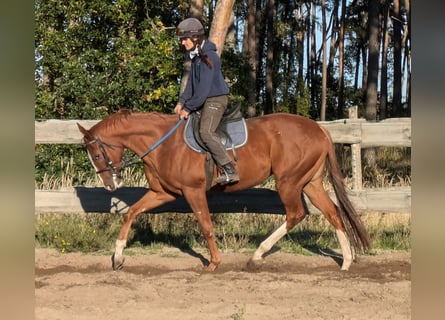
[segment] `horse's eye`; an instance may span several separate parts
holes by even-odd
[[[95,161],[100,159],[100,155],[98,154],[97,153],[94,157],[94,159]]]

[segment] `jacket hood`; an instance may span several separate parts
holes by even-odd
[[[202,48],[203,53],[205,53],[209,51],[217,51],[216,46],[214,43],[207,39],[206,39]]]

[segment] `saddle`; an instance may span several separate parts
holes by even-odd
[[[230,104],[224,114],[220,124],[217,129],[217,133],[221,137],[221,141],[226,148],[226,150],[232,150],[235,161],[238,159],[236,149],[245,145],[248,139],[246,122],[242,115],[239,104]],[[207,156],[206,166],[207,190],[210,189],[213,176],[214,161],[199,134],[199,123],[201,115],[200,110],[190,115],[186,123],[184,131],[184,139],[188,147],[196,152],[206,154]]]

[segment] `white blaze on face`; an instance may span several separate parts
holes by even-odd
[[[107,190],[112,191],[116,189],[120,188],[124,185],[123,181],[120,176],[114,173],[112,175],[113,186],[109,185],[106,185],[101,175],[100,174],[98,175],[102,183]],[[96,172],[100,170],[99,169],[95,164],[91,155],[89,151],[87,151],[87,154],[90,161]]]
[[[96,172],[99,170],[96,166],[93,160],[89,151],[87,151],[87,154],[90,161]],[[102,184],[104,184],[104,182],[101,176],[102,175],[99,175],[100,181],[101,179]]]
[[[90,161],[96,172],[98,171],[98,169],[95,164],[89,151],[87,149],[87,154]]]

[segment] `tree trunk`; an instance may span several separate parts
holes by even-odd
[[[326,18],[326,0],[321,0],[322,12],[322,90],[321,97],[320,120],[325,122],[326,116],[326,109],[327,89],[327,66],[326,61],[327,61],[326,38],[327,31]]]
[[[297,41],[296,48],[298,63],[298,70],[297,75],[298,83],[303,83],[304,75],[303,77],[304,71],[304,39],[305,23],[300,21],[304,21],[302,15],[301,16],[302,11],[302,7],[300,4],[299,6],[295,13],[296,13],[295,20],[296,18],[296,35]],[[297,89],[301,90],[304,88],[299,88]]]
[[[339,34],[339,28],[340,26],[338,13],[339,9],[339,0],[333,0],[333,7],[330,20],[332,25],[330,38],[331,38],[330,42],[329,57],[328,67],[327,71],[328,79],[335,79],[335,60],[339,46],[340,41]],[[340,100],[340,95],[338,95],[337,107],[333,104],[329,107],[333,108],[331,115],[335,118],[337,118],[339,108],[338,104]],[[339,56],[339,69],[340,67],[340,54]],[[339,77],[339,84],[341,80]],[[331,83],[329,86],[332,87]]]
[[[387,63],[387,59],[389,43],[390,38],[388,28],[388,19],[390,19],[389,12],[389,0],[386,0],[384,5],[383,16],[383,26],[382,30],[383,40],[382,55],[381,72],[380,83],[381,81],[380,98],[380,102],[379,119],[382,120],[388,118],[387,107],[388,94],[387,81],[388,74]]]
[[[233,7],[235,0],[218,0],[216,5],[209,35],[209,40],[215,43],[217,50],[218,55],[221,55],[222,50],[224,46],[225,41],[228,29],[230,25],[231,17],[233,13]]]
[[[393,29],[393,42],[394,46],[393,69],[394,74],[393,91],[393,111],[394,117],[401,117],[401,86],[402,82],[401,65],[401,37],[402,23],[400,13],[400,5],[399,0],[393,0],[393,17],[392,21]]]
[[[376,121],[377,99],[377,88],[379,65],[379,24],[380,0],[369,0],[368,6],[369,36],[368,69],[366,97],[366,114],[365,116],[367,121]],[[375,148],[367,148],[365,151],[365,159],[370,168],[375,168]]]
[[[344,115],[345,106],[344,99],[344,46],[345,28],[346,18],[346,0],[342,0],[341,9],[341,14],[339,32],[338,38],[339,58],[339,86],[338,99],[337,118],[342,120],[345,116]]]
[[[306,17],[303,17],[303,6],[299,3],[297,3],[297,8],[295,11],[295,26],[296,28],[295,32],[296,36],[296,43],[297,63],[298,67],[297,72],[297,86],[296,99],[302,96],[305,88],[304,83],[304,38],[306,26]],[[296,114],[299,112],[298,108],[296,103],[295,106],[292,106],[291,111]]]
[[[357,48],[357,50],[355,58],[355,64],[354,83],[354,89],[356,90],[358,89],[358,85],[360,74],[360,69],[361,53],[361,49],[359,48]],[[364,67],[363,70],[365,70]]]
[[[256,91],[256,68],[257,64],[256,59],[256,27],[255,29],[256,11],[255,0],[247,0],[247,50],[246,50],[249,56],[249,63],[251,68],[250,73],[249,93],[247,98],[248,106],[248,117],[252,117],[256,115],[256,102],[257,98]]]
[[[265,114],[273,113],[274,109],[274,91],[273,82],[274,60],[274,21],[276,13],[275,8],[275,0],[267,0],[267,47],[266,70],[266,89],[265,110]]]
[[[316,65],[316,7],[313,2],[311,5],[311,26],[309,29],[310,34],[309,37],[311,42],[310,45],[310,69],[309,67],[311,81],[310,85],[311,91],[311,105],[315,109],[318,116],[319,114],[318,106],[316,102],[316,72],[317,74]]]
[[[404,34],[402,42],[404,49],[404,60],[405,60],[403,65],[406,72],[406,97],[407,110],[405,112],[404,116],[411,117],[411,31],[411,15],[410,4],[411,0],[404,0],[404,4],[407,20],[405,27]]]
[[[204,9],[204,0],[191,0],[190,3],[189,17],[192,17],[202,20]]]
[[[310,89],[310,93],[312,94],[312,88],[311,90],[312,81],[311,66],[312,62],[311,57],[311,41],[312,41],[310,32],[311,26],[311,16],[309,12],[310,12],[310,3],[305,3],[306,9],[305,24],[306,44],[305,48],[306,62],[306,70],[307,70],[305,75],[308,88]],[[312,96],[310,96],[310,101],[312,104]]]
[[[367,86],[368,74],[368,67],[367,50],[365,46],[361,46],[360,50],[362,57],[362,83],[361,87],[366,91]]]
[[[330,24],[332,25],[331,31],[330,42],[329,56],[328,69],[328,73],[333,75],[334,71],[334,66],[336,54],[337,53],[338,43],[337,44],[339,22],[338,21],[338,10],[339,0],[335,0],[331,15],[331,20]],[[327,29],[328,31],[329,27],[328,25]]]
[[[379,0],[369,0],[369,8],[368,12],[369,18],[369,40],[368,63],[367,87],[366,106],[366,120],[371,121],[375,121],[376,119],[378,83],[379,61],[379,17],[380,5]]]
[[[256,97],[255,106],[259,106],[262,101],[265,101],[265,78],[264,76],[265,72],[266,46],[266,37],[265,16],[264,3],[268,0],[256,0],[255,19],[255,42],[256,54],[255,58],[256,72],[255,78],[256,82],[255,88],[256,92]],[[256,110],[256,114],[260,111]]]

